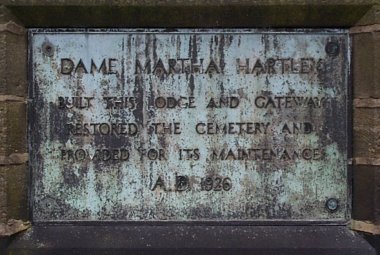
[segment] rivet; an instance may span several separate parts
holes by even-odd
[[[326,204],[325,204],[328,211],[331,212],[336,212],[338,210],[339,206],[339,201],[337,199],[333,198],[329,198],[328,200],[327,198]]]
[[[328,42],[325,47],[325,50],[328,55],[333,56],[337,56],[339,54],[340,48],[338,43],[336,42]]]
[[[44,42],[42,45],[42,51],[45,55],[50,57],[53,56],[54,52],[54,47],[51,43],[47,42]]]

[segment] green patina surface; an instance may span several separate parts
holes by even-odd
[[[31,32],[33,88],[30,121],[31,168],[33,177],[33,220],[38,221],[179,221],[230,220],[249,221],[278,220],[293,221],[307,220],[344,221],[349,218],[347,207],[346,103],[349,65],[347,32],[339,30],[328,31],[314,30],[298,32],[242,30],[215,30],[166,32],[122,30],[84,33]],[[88,73],[90,63],[101,63],[104,58],[113,59],[113,72]],[[121,107],[105,105],[104,98],[133,97],[136,103]],[[214,106],[213,99],[233,97],[240,103],[232,107]],[[134,124],[136,133],[105,130],[118,123]],[[339,201],[339,210],[333,213],[324,207],[328,197]],[[162,102],[164,97],[181,98],[180,108]],[[174,123],[179,124],[178,133],[154,127],[153,123],[167,127]],[[72,97],[93,98],[86,106],[74,101]],[[193,97],[193,108],[182,105],[187,97]],[[158,159],[147,151],[162,151],[163,156]],[[288,101],[275,103],[270,101],[286,96]],[[340,51],[330,52],[328,45],[335,45]],[[118,150],[128,152],[128,157],[120,155]],[[185,154],[183,150],[189,150],[197,156]],[[300,123],[309,127],[300,131]],[[106,156],[116,150],[117,156]],[[298,128],[291,132],[287,125]],[[223,179],[227,186],[219,186]],[[47,45],[53,50],[46,53]]]

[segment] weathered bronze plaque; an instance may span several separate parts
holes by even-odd
[[[31,34],[30,64],[31,76],[29,128],[32,180],[32,211],[34,221],[270,221],[345,221],[348,217],[349,195],[347,181],[347,114],[349,59],[349,40],[346,31],[336,30],[322,31],[318,30],[302,31],[212,30],[203,31],[181,30],[172,32],[151,30],[93,31],[65,32],[34,29]]]

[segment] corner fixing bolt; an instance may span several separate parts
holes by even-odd
[[[46,56],[51,57],[53,56],[54,52],[54,46],[49,42],[44,42],[42,45],[42,51]]]
[[[325,204],[327,210],[332,213],[336,212],[339,208],[339,200],[338,200],[335,198],[331,198],[327,199],[327,200]]]
[[[328,42],[325,47],[325,50],[327,54],[334,57],[338,55],[339,55],[340,48],[338,43],[336,42]]]

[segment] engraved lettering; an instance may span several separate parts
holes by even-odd
[[[129,159],[130,154],[128,150],[126,149],[119,148],[117,149],[97,149],[93,151],[92,151],[88,149],[81,149],[71,150],[61,149],[61,154],[60,159],[63,161],[77,162],[81,162],[86,160],[97,161],[128,161]]]
[[[201,190],[204,191],[227,191],[231,190],[232,186],[232,183],[230,178],[228,177],[212,176],[208,176],[206,177],[201,179]]]
[[[178,98],[170,97],[159,97],[155,98],[155,106],[158,108],[166,108],[170,109],[177,108],[195,108],[195,97],[184,97],[182,96]]]
[[[327,106],[331,102],[332,98],[320,97],[296,96],[265,96],[261,95],[256,97],[255,98],[254,103],[256,107],[261,109],[265,108],[266,109],[275,108],[279,109],[290,108],[322,108]]]
[[[219,74],[221,71],[220,69],[213,59],[211,59],[209,64],[205,72],[206,74],[210,74],[215,73]]]
[[[178,191],[185,191],[190,189],[190,186],[189,177],[185,175],[177,175],[176,177],[175,186],[175,190]]]
[[[286,134],[310,134],[313,130],[313,125],[309,122],[306,122],[302,123],[294,123],[290,124],[286,123],[284,124],[281,130],[281,133]]]
[[[214,30],[206,31],[180,30],[175,32],[140,30],[118,33],[111,30],[111,35],[103,36],[101,31],[83,34],[71,33],[33,32],[31,50],[33,104],[29,131],[36,160],[31,163],[39,174],[33,176],[35,184],[33,213],[38,220],[59,221],[77,221],[91,216],[91,220],[142,221],[199,221],[294,220],[315,218],[319,220],[344,218],[347,207],[347,167],[344,163],[347,152],[347,85],[349,70],[348,55],[349,38],[346,33],[335,31],[319,31],[312,33],[233,30]],[[340,206],[333,214],[326,211],[325,203],[332,195],[340,201]],[[380,147],[379,137],[374,136],[373,146]],[[65,213],[56,213],[63,204]],[[304,184],[314,184],[305,190]]]
[[[109,66],[108,74],[117,74],[117,70],[115,68],[117,67],[116,62],[117,64],[118,60],[114,58],[109,58],[108,61],[108,68]]]
[[[237,66],[237,74],[243,73],[244,74],[249,74],[250,72],[249,67],[250,69],[249,64],[249,58],[247,58],[245,59],[245,63],[242,63],[240,59],[241,58],[237,58],[236,60]]]
[[[103,97],[103,101],[104,100],[106,105],[106,109],[135,109],[136,107],[136,98],[134,97]]]
[[[62,96],[58,97],[58,108],[61,109],[70,109],[74,108],[81,109],[87,109],[91,107],[92,106],[91,101],[95,98],[93,97],[60,97]]]
[[[182,160],[199,160],[200,156],[200,152],[199,149],[180,149],[179,152],[179,159]]]
[[[106,61],[104,58],[99,68],[96,65],[93,59],[91,59],[91,74],[93,74],[97,72],[99,73],[102,72],[103,74],[107,73],[107,70]]]
[[[255,59],[245,58],[246,59],[236,58],[236,70],[237,74],[252,74],[258,76],[264,74],[309,74],[319,70],[323,68],[323,60],[320,59],[316,60],[310,57],[303,57],[298,59],[292,58],[276,58],[272,57],[272,58],[263,59],[259,58]]]
[[[79,122],[77,123],[66,123],[65,125],[67,129],[69,135],[80,136],[101,135],[106,136],[110,135],[119,136],[134,136],[139,132],[138,127],[136,123],[87,123]]]
[[[149,59],[146,61],[144,66],[143,67],[138,59],[137,58],[135,65],[135,74],[141,74],[145,73],[146,74],[150,74],[151,72],[150,60]]]
[[[163,189],[161,190],[166,191],[166,188],[165,183],[162,177],[160,176],[159,176],[156,181],[154,185],[151,190],[153,191],[157,189],[158,188]]]
[[[79,60],[76,65],[75,63],[72,59],[68,58],[62,58],[61,61],[61,66],[60,73],[66,75],[83,74],[87,74],[89,73],[93,75],[96,73],[100,73],[104,75],[111,74],[116,74],[117,72],[116,67],[117,69],[117,64],[118,60],[114,58],[103,59],[98,62],[91,58],[90,62],[85,64],[82,59],[79,59]],[[96,64],[99,63],[101,64]]]
[[[166,153],[164,149],[156,149],[152,148],[150,149],[140,149],[139,151],[141,160],[144,160],[144,158],[148,158],[150,160],[157,160],[161,161],[163,160],[167,160]]]
[[[71,74],[72,70],[73,72],[74,67],[74,63],[71,59],[67,58],[63,58],[62,60],[61,58],[61,74]]]
[[[166,74],[168,73],[167,70],[165,68],[164,64],[163,64],[161,59],[160,58],[156,64],[153,69],[153,73],[158,76],[168,75]]]
[[[211,160],[240,160],[257,161],[288,160],[299,160],[297,159],[306,160],[321,160],[323,157],[323,150],[320,148],[303,148],[299,149],[283,148],[248,148],[228,149],[222,148],[224,149],[212,149],[210,157]]]
[[[160,77],[167,77],[168,75],[189,74],[221,74],[224,72],[224,68],[225,64],[222,60],[218,63],[213,59],[211,57],[208,61],[203,58],[195,59],[183,58],[170,58],[164,59],[158,58],[156,62],[155,62],[150,59],[146,59],[144,63],[141,60],[137,59],[135,63],[135,69],[134,74],[138,75],[147,74],[153,74]]]
[[[252,135],[253,134],[257,135],[258,134],[264,134],[264,135],[268,134],[270,124],[269,122],[265,123],[243,122],[237,122],[223,123],[223,124],[211,122],[207,123],[200,122],[196,124],[195,129],[198,134],[206,134],[210,135],[219,134],[233,134],[237,135],[248,134]]]
[[[206,108],[221,108],[225,107],[232,108],[237,108],[239,105],[240,101],[238,97],[220,97],[219,99],[211,98],[208,103]]]
[[[88,73],[88,72],[81,58],[75,68],[74,73],[82,72],[83,73]]]
[[[179,122],[175,122],[173,123],[151,123],[149,127],[148,128],[150,131],[150,133],[159,134],[181,134],[181,129],[180,124]]]

